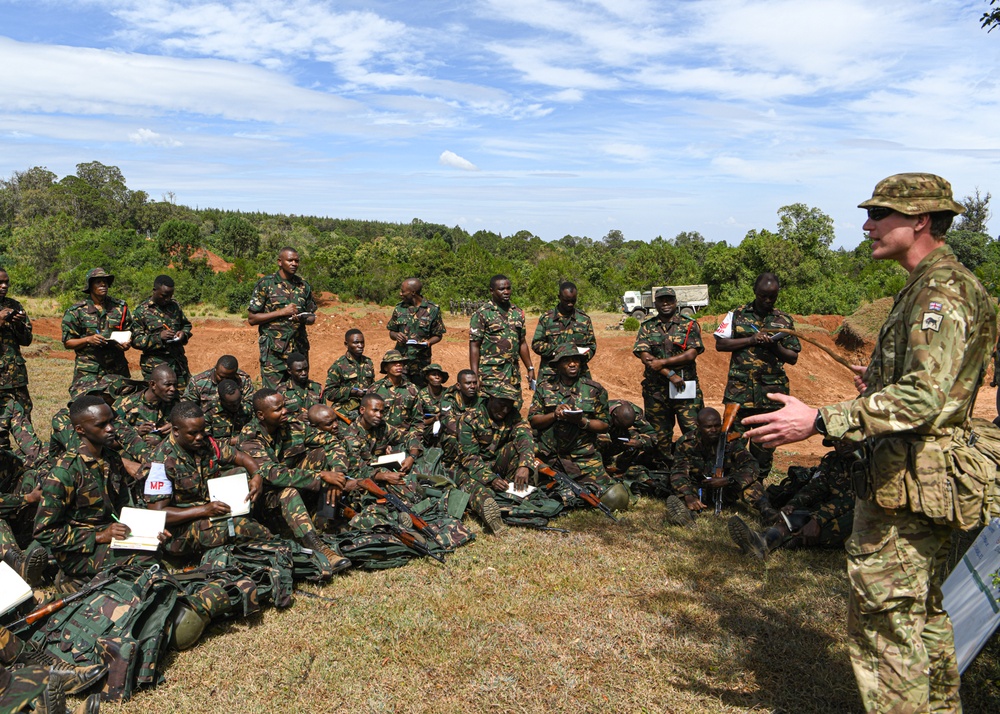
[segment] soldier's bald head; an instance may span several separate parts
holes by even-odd
[[[697,421],[699,425],[704,426],[721,425],[721,417],[719,413],[716,409],[709,407],[705,407],[698,412],[697,417]]]

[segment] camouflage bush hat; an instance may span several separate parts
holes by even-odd
[[[85,288],[81,291],[85,294],[89,294],[91,281],[98,278],[107,278],[109,283],[109,287],[114,283],[114,276],[106,271],[101,267],[90,269],[87,274]]]
[[[519,402],[521,395],[517,389],[508,383],[504,382],[492,382],[485,390],[486,396],[498,399],[507,399],[515,403]]]
[[[572,357],[576,357],[582,360],[583,364],[587,362],[589,358],[589,352],[583,353],[581,354],[577,347],[572,344],[567,344],[558,348],[551,359],[551,364],[554,365],[558,364],[561,360]]]
[[[380,365],[380,373],[386,374],[385,364],[400,362],[406,362],[410,361],[397,350],[391,349],[386,352],[383,356]]]
[[[662,287],[657,289],[653,298],[656,299],[663,297],[667,297],[676,298],[676,293],[674,289],[669,287]]]
[[[449,373],[442,368],[438,363],[432,363],[424,367],[421,371],[426,376],[429,372],[436,371],[441,373],[443,383],[448,381],[450,377]]]
[[[894,175],[884,179],[877,184],[870,199],[859,204],[859,208],[886,207],[906,215],[914,215],[942,211],[948,211],[958,215],[965,212],[965,207],[954,201],[951,184],[937,175],[926,173],[905,173]]]

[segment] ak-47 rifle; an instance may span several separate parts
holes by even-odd
[[[409,517],[414,527],[427,537],[438,542],[435,534],[430,528],[428,523],[417,514],[400,498],[392,492],[378,486],[371,478],[359,480],[358,485],[369,493],[373,495],[379,500],[383,500],[389,504],[399,512],[406,513]]]
[[[581,486],[566,474],[556,471],[536,458],[535,463],[538,473],[554,479],[571,490],[577,498],[579,498],[592,507],[598,509],[613,521],[618,522],[618,520],[607,506],[600,501],[599,497],[587,489]]]
[[[443,556],[433,553],[423,544],[418,541],[412,533],[406,531],[399,527],[392,524],[382,524],[375,529],[384,528],[398,539],[402,544],[423,556],[428,556],[445,565],[445,560]]]
[[[344,423],[349,426],[352,424],[350,419],[335,408],[331,406],[331,408],[336,418],[337,418]]]
[[[60,610],[67,605],[86,596],[99,589],[114,579],[114,572],[107,571],[76,592],[46,605],[33,611],[24,617],[8,625],[8,629],[15,631],[24,626],[30,626],[56,612]]]
[[[717,444],[714,473],[714,478],[722,478],[724,475],[724,466],[726,445],[728,441],[728,437],[736,418],[739,408],[739,404],[733,403],[727,403],[725,406],[721,433]],[[715,489],[714,498],[715,514],[720,516],[723,503],[723,487],[719,487]]]

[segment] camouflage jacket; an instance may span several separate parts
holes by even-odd
[[[933,250],[912,271],[903,289],[896,295],[894,305],[879,334],[865,377],[867,389],[859,398],[820,408],[830,438],[860,441],[869,438],[871,449],[870,467],[877,504],[885,508],[900,508],[908,502],[904,476],[916,477],[928,489],[927,502],[940,502],[930,492],[941,486],[940,467],[946,457],[940,452],[954,429],[965,423],[988,365],[990,350],[996,340],[995,311],[988,295],[975,276],[959,263],[950,247],[944,245]]]
[[[359,479],[368,478],[381,471],[389,471],[393,468],[375,467],[371,463],[378,457],[389,453],[404,452],[415,457],[419,456],[422,450],[418,435],[388,424],[384,421],[371,431],[367,431],[359,420],[346,427],[343,433],[343,443],[347,456],[349,477]]]
[[[631,404],[636,417],[632,426],[626,430],[618,430],[612,425],[608,432],[598,435],[598,446],[605,464],[609,465],[618,455],[629,449],[622,440],[636,440],[639,444],[636,450],[642,452],[655,449],[657,445],[657,433],[655,429],[645,418],[643,410],[636,404],[615,399],[617,400],[609,400],[609,417],[616,407],[624,403]]]
[[[206,411],[210,405],[218,401],[218,384],[214,381],[215,369],[214,367],[191,377],[183,396],[183,400],[196,402]],[[241,386],[242,400],[248,407],[252,404],[253,384],[249,374],[242,370],[238,370],[238,376]]]
[[[443,452],[443,460],[446,465],[453,466],[459,464],[461,453],[458,438],[460,421],[463,415],[485,400],[478,395],[466,406],[456,384],[446,390],[440,405],[441,409],[441,431],[440,446]]]
[[[819,465],[813,469],[811,479],[785,504],[797,509],[809,510],[816,521],[822,526],[852,511],[856,500],[851,479],[851,469],[856,460],[855,455],[839,456],[835,450],[823,457]]]
[[[158,305],[149,297],[135,309],[133,316],[133,335],[132,344],[141,351],[140,365],[145,375],[159,363],[177,361],[186,361],[184,342],[164,342],[159,335],[165,329],[170,329],[176,333],[185,335],[184,341],[189,340],[192,333],[192,326],[177,302],[172,300],[163,308]]]
[[[441,393],[436,397],[431,393],[429,387],[425,387],[418,390],[418,412],[421,419],[428,415],[440,418],[441,414],[441,409],[445,404],[445,400],[448,392],[447,388],[442,387]]]
[[[386,423],[408,430],[422,428],[422,414],[420,410],[419,390],[414,384],[403,377],[401,384],[397,387],[393,385],[389,378],[386,377],[376,381],[369,387],[368,392],[380,395],[386,401],[383,416]]]
[[[576,410],[582,410],[587,418],[609,422],[609,406],[607,392],[598,382],[580,377],[571,385],[566,385],[557,374],[538,384],[527,417],[553,412],[558,405],[565,404]],[[538,449],[539,453],[578,457],[596,455],[597,434],[583,429],[576,422],[556,421],[552,426],[538,433]]]
[[[470,320],[470,341],[480,343],[480,369],[509,363],[518,364],[519,354],[519,345],[526,337],[525,317],[522,309],[513,305],[506,311],[500,309],[494,302],[490,301],[475,311]]]
[[[128,478],[119,455],[106,447],[98,460],[76,452],[68,452],[61,457],[42,482],[42,496],[35,519],[34,538],[53,553],[87,555],[93,554],[97,547],[96,538],[97,532],[110,525],[124,506],[131,505],[127,482]]]
[[[30,345],[33,338],[32,325],[29,317],[25,314],[23,320],[9,320],[0,327],[0,389],[14,389],[28,386],[28,378],[26,364],[21,352],[21,347]],[[10,308],[16,313],[24,311],[19,301],[5,297],[0,300],[0,310]]]
[[[293,303],[300,312],[316,313],[317,308],[310,286],[304,279],[294,274],[289,280],[285,280],[277,273],[259,279],[253,290],[248,307],[249,313],[271,313]],[[257,325],[260,340],[273,353],[287,356],[292,350],[288,349],[291,344],[298,344],[300,349],[309,350],[305,324],[294,323],[289,319],[279,319],[268,323]]]
[[[331,456],[339,470],[346,471],[346,459],[335,435],[323,432],[296,420],[289,420],[273,438],[255,416],[241,431],[239,448],[258,462],[260,475],[267,485],[278,488],[291,487],[308,490],[319,490],[324,485],[316,469],[299,468],[310,449],[321,447]]]
[[[705,444],[696,430],[682,437],[674,443],[674,460],[670,477],[671,486],[681,498],[690,496],[698,497],[698,490],[703,480],[714,476],[717,442]],[[723,466],[723,475],[743,490],[758,478],[759,472],[757,463],[750,453],[746,441],[742,438],[727,442]]]
[[[310,380],[307,388],[303,387],[290,379],[286,379],[278,384],[275,391],[284,396],[286,409],[290,417],[305,419],[305,413],[311,406],[322,403],[322,386],[317,382]]]
[[[518,456],[517,467],[533,468],[535,456],[535,446],[528,423],[516,412],[511,412],[503,423],[497,423],[489,415],[485,400],[464,413],[459,423],[458,438],[462,468],[482,484],[489,484],[496,476],[493,465],[500,450],[508,444],[512,444]]]
[[[664,321],[657,315],[643,321],[637,334],[632,353],[637,355],[646,351],[658,360],[676,356],[693,347],[699,355],[705,352],[699,324],[676,313],[668,320]],[[644,393],[659,396],[661,400],[669,398],[669,377],[645,367],[642,385]],[[672,369],[686,381],[697,381],[696,361],[683,366]]]
[[[152,447],[141,437],[129,423],[119,418],[115,415],[113,440],[106,445],[106,449],[117,451],[123,457],[136,462],[142,462],[150,452]],[[54,461],[65,453],[76,453],[80,445],[79,437],[73,428],[68,407],[64,407],[56,412],[51,421],[51,432],[48,453],[49,460]]]
[[[408,339],[424,342],[433,336],[443,336],[446,331],[439,307],[425,299],[417,307],[401,302],[397,304],[387,325],[387,330],[402,334]],[[430,346],[400,344],[397,348],[408,361],[415,362],[429,362],[432,350]]]
[[[98,308],[89,296],[86,299],[71,306],[64,315],[62,322],[62,341],[81,338],[98,333],[107,338],[115,331],[131,331],[133,327],[132,315],[125,302],[109,296],[105,297],[105,308]],[[87,346],[75,352],[74,383],[84,375],[101,376],[105,374],[113,374],[130,377],[127,360],[124,352],[117,343],[111,343],[101,346]]]
[[[374,381],[375,370],[373,362],[369,357],[362,355],[361,362],[357,361],[349,354],[345,354],[336,360],[328,370],[323,398],[343,413],[357,410],[360,404],[360,397],[352,396],[351,392],[355,387],[365,393]]]
[[[150,457],[150,462],[143,465],[140,471],[139,480],[144,484],[153,463],[163,464],[167,479],[171,482],[172,494],[156,494],[144,487],[144,500],[148,503],[167,500],[171,506],[184,507],[203,505],[209,502],[208,480],[220,476],[222,472],[236,465],[236,450],[228,444],[209,438],[200,452],[192,452],[180,447],[171,437],[164,440],[154,451]]]
[[[204,411],[206,422],[206,433],[217,441],[229,443],[233,437],[238,437],[243,429],[253,418],[253,414],[250,408],[243,402],[239,403],[237,411],[231,412],[221,407],[221,402],[217,401],[209,405]]]
[[[568,316],[563,316],[556,307],[540,316],[531,344],[531,349],[540,356],[539,380],[552,373],[551,359],[559,347],[568,344],[587,349],[588,360],[593,358],[596,352],[596,340],[591,320],[587,314],[578,309]]]
[[[789,394],[789,384],[783,363],[772,348],[768,346],[751,345],[731,352],[729,372],[723,399],[723,403],[737,403],[748,408],[776,408],[782,405],[766,398],[766,394],[770,392]],[[752,302],[728,313],[713,335],[717,338],[747,338],[763,330],[795,329],[791,315],[776,309],[764,316],[758,316]],[[800,342],[797,337],[789,336],[780,341],[783,347],[796,352],[802,351]]]
[[[177,402],[159,402],[153,405],[147,400],[145,394],[146,390],[121,397],[116,401],[114,408],[117,417],[115,421],[116,428],[123,421],[137,430],[140,425],[150,423],[158,430],[168,425],[170,412]],[[163,433],[159,436],[160,440],[170,429],[163,429]]]

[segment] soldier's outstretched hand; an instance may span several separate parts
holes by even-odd
[[[742,421],[743,425],[752,426],[744,435],[756,442],[772,447],[801,441],[816,433],[815,422],[818,410],[810,407],[795,397],[777,393],[768,393],[767,398],[785,405],[777,411],[745,417]]]

